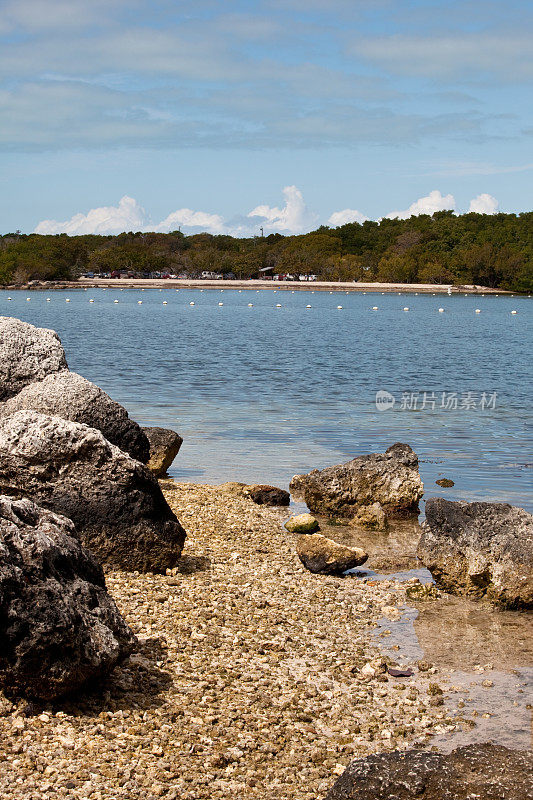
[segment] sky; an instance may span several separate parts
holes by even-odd
[[[484,213],[530,211],[533,207],[533,5],[530,1],[428,0],[194,0],[0,0],[0,232],[81,233],[116,233],[123,230],[202,231],[248,236],[263,232],[302,233],[320,226],[451,209]]]

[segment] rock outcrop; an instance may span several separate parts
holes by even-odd
[[[305,534],[313,533],[319,530],[319,524],[317,519],[309,513],[303,513],[292,517],[285,523],[285,527],[290,533]]]
[[[375,454],[360,456],[347,463],[327,468],[323,470],[313,470],[309,474],[293,476],[290,486],[291,494],[304,500],[311,512],[351,520],[363,506],[380,503],[387,517],[404,516],[418,513],[418,503],[423,493],[423,486],[418,469],[418,459],[415,453],[408,445],[397,443],[389,448],[384,454]]]
[[[58,336],[54,331],[40,328],[12,317],[0,317],[0,402],[14,396],[28,384],[41,380],[47,376],[68,369],[64,351]]]
[[[0,420],[0,492],[11,495],[28,497],[48,509],[63,514],[74,521],[82,542],[102,563],[118,569],[160,572],[177,565],[185,537],[185,532],[166,502],[156,479],[146,467],[107,441],[99,430],[55,416],[46,416],[34,411],[20,411]]]
[[[387,528],[387,519],[385,513],[381,504],[376,502],[370,505],[364,506],[361,507],[352,521],[355,524],[368,529],[382,531]]]
[[[514,800],[530,800],[533,796],[533,760],[531,751],[511,750],[502,746],[486,743],[460,747],[448,754],[416,750],[375,754],[352,762],[342,774],[326,796],[325,800],[411,800],[472,800],[477,797],[486,800],[501,800],[507,798]]]
[[[0,495],[0,685],[6,693],[47,700],[75,691],[87,682],[100,678],[131,652],[135,643],[135,637],[121,616],[113,600],[107,592],[103,572],[91,554],[81,546],[71,520],[39,507],[28,499],[16,500]]]
[[[416,554],[432,574],[438,586],[453,594],[464,594],[478,599],[483,598],[507,608],[533,608],[533,516],[524,510],[506,504],[478,502],[474,503],[454,502],[439,498],[432,498],[426,502],[426,519],[422,524],[423,533]]]
[[[127,411],[97,386],[76,373],[65,371],[48,375],[43,380],[29,384],[0,408],[0,415],[5,416],[20,410],[34,410],[44,414],[59,416],[65,419],[81,423],[101,431],[106,439],[136,459],[144,463],[148,460],[150,449],[148,438],[138,424],[129,418]]]
[[[365,563],[368,558],[367,552],[359,548],[353,548],[342,545],[320,534],[304,535],[299,536],[297,543],[297,553],[304,566],[312,573],[339,575],[348,570]]]
[[[149,443],[149,459],[147,465],[156,477],[160,477],[164,476],[174,460],[179,451],[183,441],[182,437],[173,430],[159,427],[144,427],[142,430],[147,438]]]
[[[259,484],[260,485],[249,485],[244,487],[243,494],[257,504],[277,507],[278,506],[288,506],[290,503],[290,494],[286,491],[275,486]]]

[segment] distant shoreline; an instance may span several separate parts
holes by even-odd
[[[509,295],[517,293],[475,285],[380,283],[317,281],[222,280],[182,279],[151,279],[121,278],[99,279],[80,278],[76,281],[33,282],[22,286],[7,286],[2,288],[13,290],[18,288],[32,290],[47,289],[104,288],[165,288],[260,290],[293,291],[330,291],[378,293],[448,294],[448,288],[454,294],[478,294]]]

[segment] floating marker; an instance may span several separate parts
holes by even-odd
[[[7,300],[10,301],[13,299],[10,297],[8,297]]]
[[[516,310],[512,310],[511,313],[512,315],[516,315],[517,313],[517,311]]]
[[[188,304],[191,306],[194,306],[195,305],[194,301],[192,301]]]
[[[481,313],[481,310],[479,309],[475,309],[475,313]]]
[[[248,303],[248,307],[253,307],[253,304],[252,303]]]
[[[46,302],[51,302],[51,298],[46,298]]]
[[[167,305],[168,304],[167,301],[163,301],[163,305]]]
[[[89,303],[93,303],[95,302],[94,299],[90,299],[89,302]],[[141,302],[140,300],[139,302]]]
[[[306,305],[307,310],[308,309],[312,308],[312,306],[310,305]]]
[[[31,299],[30,297],[27,297],[26,300],[27,301],[29,302]]]
[[[219,306],[223,306],[223,302],[219,302],[218,304]]]
[[[276,304],[276,308],[280,308],[282,307],[281,304],[277,303],[279,304]]]
[[[379,307],[375,306],[371,309],[374,310],[378,310],[378,308]]]
[[[444,307],[443,309],[442,307],[438,309],[439,313],[443,313],[444,311]]]
[[[338,310],[342,310],[344,308],[340,305],[338,305],[337,308]]]
[[[138,302],[137,300],[137,304],[140,304],[138,305],[142,304],[143,301],[139,300]]]
[[[144,292],[146,290],[144,288],[140,288],[142,289],[140,290]],[[178,291],[177,289],[176,291]]]
[[[114,302],[114,304],[118,304],[119,303],[118,299],[115,299]]]
[[[409,307],[405,307],[403,308],[404,312],[408,312],[409,311]]]

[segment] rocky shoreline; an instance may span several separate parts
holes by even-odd
[[[466,723],[450,715],[433,687],[440,680],[436,668],[423,664],[414,670],[418,678],[392,678],[370,634],[381,617],[396,618],[405,599],[405,585],[392,581],[373,582],[310,574],[295,555],[296,537],[282,528],[285,511],[263,507],[222,487],[199,486],[161,481],[166,500],[186,528],[188,537],[179,566],[166,575],[106,572],[107,588],[139,641],[139,650],[112,673],[98,689],[79,694],[75,699],[41,705],[3,701],[0,722],[0,798],[12,798],[14,786],[18,800],[63,798],[170,798],[219,800],[233,794],[240,798],[308,800],[323,796],[354,757],[430,744],[433,735],[454,731]]]

